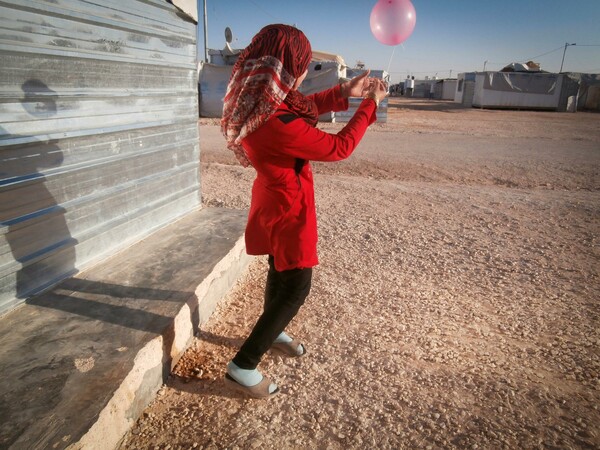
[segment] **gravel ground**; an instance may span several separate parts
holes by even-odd
[[[278,383],[282,392],[269,400],[250,400],[228,391],[222,383],[225,367],[260,313],[267,262],[264,257],[257,258],[222,303],[122,445],[122,449],[376,449],[559,449],[600,448],[599,270],[600,194],[600,115],[589,113],[561,113],[462,109],[449,102],[391,98],[388,124],[374,124],[353,156],[342,163],[314,164],[320,235],[320,265],[315,269],[312,295],[287,331],[305,342],[307,355],[297,360],[268,353],[259,368]],[[248,208],[253,171],[239,167],[225,148],[214,120],[200,120],[204,204],[228,208]],[[322,128],[335,133],[340,124],[322,124]]]

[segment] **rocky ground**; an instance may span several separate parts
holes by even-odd
[[[259,368],[277,382],[282,393],[268,400],[249,400],[227,390],[222,382],[225,367],[260,312],[267,260],[257,257],[200,333],[165,385],[126,438],[121,449],[439,449],[565,449],[600,448],[600,325],[599,321],[600,143],[600,115],[592,114],[463,109],[450,102],[391,98],[387,124],[374,124],[353,156],[341,163],[314,164],[320,235],[320,264],[315,271],[312,293],[288,332],[304,341],[308,354],[296,360],[269,353]],[[253,171],[239,167],[224,146],[215,121],[201,119],[202,187],[205,205],[229,208],[248,208]],[[322,124],[324,130],[337,133],[343,124]]]

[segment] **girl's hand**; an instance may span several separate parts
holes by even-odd
[[[377,108],[379,105],[380,101],[384,99],[388,95],[387,88],[387,84],[379,79],[372,78],[368,89],[366,94],[363,98],[370,98],[375,101]]]
[[[375,78],[371,78],[370,83],[365,96],[367,98],[371,98],[375,100],[377,104],[386,97],[388,93],[387,90],[387,84],[383,80]]]
[[[367,77],[370,73],[370,69],[364,72],[364,73],[357,76],[346,82],[341,85],[341,93],[343,98],[352,97],[363,97],[369,89],[370,80],[373,80]]]

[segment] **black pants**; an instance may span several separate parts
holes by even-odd
[[[254,369],[277,337],[295,316],[303,304],[311,289],[312,268],[294,269],[279,272],[274,269],[274,257],[269,255],[269,269],[267,277],[264,300],[264,310],[250,334],[232,361],[241,369]]]

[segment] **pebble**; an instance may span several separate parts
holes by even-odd
[[[549,178],[553,186],[570,184],[569,177],[586,179],[587,167],[556,148],[578,146],[528,112],[494,112],[495,121],[473,124],[472,117],[480,112],[469,110],[469,127],[453,122],[461,134],[452,137],[468,140],[475,127],[493,127],[496,133],[511,135],[495,122],[506,116],[511,133],[547,132],[528,138],[527,158],[499,147],[483,160],[469,146],[427,151],[427,158],[410,149],[420,145],[408,125],[399,132],[408,145],[386,150],[372,144],[356,150],[352,161],[314,165],[320,232],[319,251],[320,265],[314,270],[311,294],[289,329],[307,342],[308,355],[294,360],[266,355],[260,367],[280,384],[282,392],[271,400],[257,401],[233,396],[223,389],[220,371],[260,311],[266,270],[264,258],[254,258],[251,267],[218,307],[200,335],[195,353],[182,357],[186,377],[201,375],[208,382],[170,383],[158,393],[162,400],[148,408],[149,434],[132,434],[130,448],[151,448],[172,439],[173,447],[196,448],[260,448],[292,430],[305,448],[340,448],[343,439],[345,448],[379,448],[386,450],[405,448],[537,448],[539,436],[525,425],[537,422],[561,431],[561,448],[594,447],[592,426],[572,418],[584,411],[597,415],[599,398],[598,369],[587,345],[600,342],[600,337],[589,321],[599,311],[588,299],[599,297],[593,271],[595,261],[584,241],[597,217],[597,195],[593,189],[544,191],[527,185]],[[247,210],[254,171],[235,166],[203,140],[202,151],[222,162],[203,168],[203,193],[207,204]],[[562,385],[582,393],[565,412]],[[190,412],[167,414],[173,402],[186,406],[199,405],[193,421]],[[427,128],[435,130],[465,114],[459,110]],[[498,184],[492,173],[516,184],[516,188]],[[598,131],[588,126],[584,134],[599,140]],[[405,110],[402,117],[408,121],[421,111]],[[361,167],[361,150],[369,154],[369,164]],[[372,172],[383,164],[393,176]],[[519,414],[520,405],[527,405],[533,413]],[[486,145],[497,146],[498,136],[485,140]],[[578,233],[558,227],[579,225]],[[286,407],[293,413],[293,422],[283,413]],[[561,133],[580,125],[571,122]],[[541,147],[556,145],[550,154]],[[571,166],[569,174],[557,168]],[[563,266],[571,269],[567,280]],[[587,292],[573,288],[587,285]],[[381,424],[393,432],[383,433]],[[349,423],[358,425],[348,432]]]

